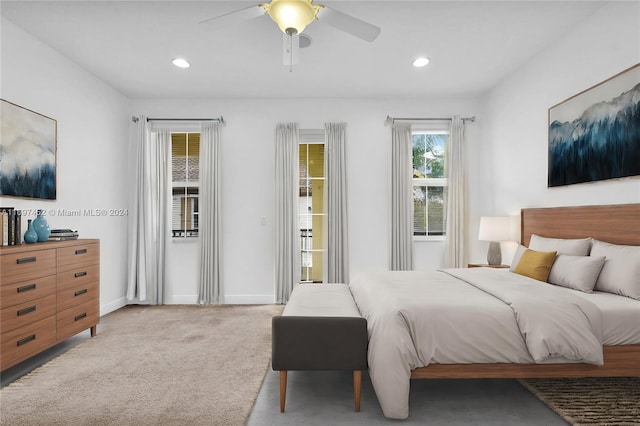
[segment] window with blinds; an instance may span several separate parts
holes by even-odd
[[[442,237],[446,235],[447,183],[445,165],[445,152],[449,137],[448,130],[432,130],[412,131],[413,166],[414,238]]]
[[[172,234],[173,238],[189,238],[198,236],[199,210],[199,169],[200,133],[171,133],[172,145]]]

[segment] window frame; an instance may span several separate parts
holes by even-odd
[[[412,189],[418,186],[427,187],[439,187],[448,188],[447,182],[447,178],[413,178]],[[415,235],[415,228],[413,231],[413,241],[446,241],[446,229],[444,235]]]
[[[186,175],[187,181],[173,181],[173,170],[172,170],[170,186],[171,188],[171,225],[170,237],[172,242],[183,242],[198,241],[200,237],[199,227],[200,221],[200,166],[198,163],[198,181],[192,181],[188,180],[189,173],[188,172],[188,155],[187,156]],[[173,202],[175,188],[185,188],[185,193],[181,195],[187,198],[196,198],[197,210],[192,213],[192,218],[197,217],[198,226],[197,235],[189,235],[188,230],[184,229],[181,235],[174,235],[173,223],[174,219]],[[186,134],[187,152],[188,153],[188,139],[190,134],[199,134],[198,143],[201,144],[201,130],[199,124],[197,127],[191,126],[186,126],[174,129],[170,129],[171,137],[171,142],[173,145],[173,134]],[[173,166],[173,153],[171,148],[169,162]],[[188,193],[190,188],[197,188],[197,194]]]
[[[323,233],[322,240],[324,244],[322,249],[303,249],[302,240],[300,247],[300,269],[302,272],[302,254],[306,252],[310,256],[315,252],[322,252],[322,283],[326,283],[328,271],[327,238],[327,221],[328,217],[327,204],[327,163],[326,159],[327,155],[327,147],[324,129],[299,129],[298,134],[298,149],[303,145],[324,145],[324,169],[322,178],[309,178],[307,179],[322,180],[324,183],[324,190],[322,214],[315,214],[311,213],[309,217],[317,216],[321,216],[323,221]],[[304,281],[301,273],[299,283],[317,283],[313,281]],[[302,177],[299,173],[298,178],[298,182],[302,182]],[[300,232],[302,233],[303,230],[300,223]],[[301,219],[300,213],[298,218]]]
[[[450,124],[446,121],[435,121],[417,124],[411,127],[412,148],[413,146],[413,136],[416,134],[443,134],[450,135]],[[412,192],[415,187],[439,187],[448,188],[448,183],[446,165],[446,157],[445,160],[445,177],[439,178],[413,178],[413,156],[412,154]],[[443,219],[444,231],[444,235],[415,235],[415,227],[412,231],[412,238],[414,242],[440,242],[445,241],[447,237],[446,232],[446,213]],[[445,147],[445,155],[448,147],[448,138]]]

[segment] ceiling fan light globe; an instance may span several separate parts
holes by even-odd
[[[289,35],[294,34],[299,34],[312,22],[317,18],[318,10],[323,6],[311,4],[313,0],[273,0],[268,4],[261,5],[274,22],[278,25],[281,31]]]

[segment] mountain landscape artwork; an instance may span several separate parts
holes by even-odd
[[[56,154],[57,122],[53,119],[21,107],[12,103],[2,100],[0,104],[0,195],[31,198],[56,200]]]
[[[627,177],[640,175],[640,63],[606,81],[583,92],[549,109],[548,182],[549,187]]]

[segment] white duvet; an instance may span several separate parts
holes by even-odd
[[[505,271],[487,268],[472,268],[424,272],[414,271],[392,271],[362,274],[351,281],[350,288],[361,314],[368,320],[369,346],[368,358],[371,380],[385,417],[400,419],[407,418],[411,370],[434,363],[454,364],[459,363],[522,363],[585,362],[599,365],[603,363],[601,313],[595,305],[562,289]]]

